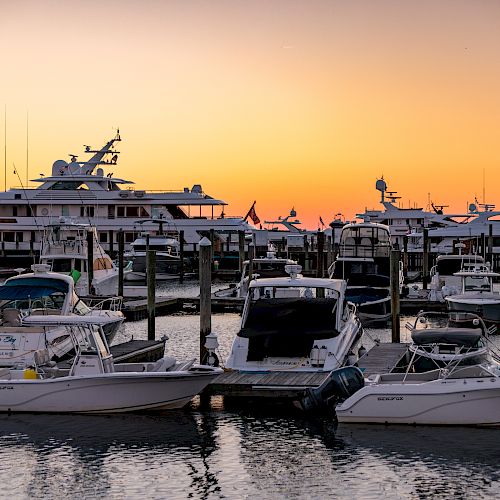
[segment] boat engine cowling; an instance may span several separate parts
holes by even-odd
[[[353,366],[348,366],[332,371],[328,377],[319,387],[311,389],[307,389],[304,396],[300,402],[301,408],[306,411],[325,409],[331,407],[337,403],[348,398],[364,386],[364,378],[360,369]]]

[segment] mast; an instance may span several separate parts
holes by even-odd
[[[7,191],[7,120],[6,105],[5,103],[4,112],[4,191]]]
[[[26,187],[28,187],[29,171],[29,113],[27,110],[26,117]]]

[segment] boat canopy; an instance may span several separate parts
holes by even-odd
[[[337,298],[299,298],[259,299],[251,305],[244,326],[239,332],[239,336],[247,338],[266,336],[283,336],[284,343],[292,337],[307,337],[314,339],[333,338],[340,334],[335,327],[335,318],[334,313],[337,302]]]
[[[57,292],[68,293],[68,284],[64,281],[51,278],[22,278],[7,281],[4,285],[0,286],[0,300],[12,300],[33,299],[51,295]]]
[[[452,344],[467,347],[475,347],[481,338],[482,336],[482,330],[479,328],[429,328],[431,329],[413,330],[411,336],[414,344],[418,345],[441,344]]]

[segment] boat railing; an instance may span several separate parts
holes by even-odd
[[[110,297],[103,299],[90,299],[86,301],[89,306],[92,310],[104,310],[117,311],[121,311],[123,301],[122,297]]]
[[[64,240],[56,242],[46,242],[43,246],[43,253],[51,255],[53,254],[76,255],[86,255],[87,251],[87,243],[82,241],[74,240]]]

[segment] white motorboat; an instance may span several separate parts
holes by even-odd
[[[411,326],[413,343],[409,350],[410,361],[403,372],[377,374],[366,379],[364,387],[355,392],[336,408],[338,422],[388,423],[438,425],[500,425],[500,366],[493,358],[498,359],[498,353],[489,346],[488,331],[484,323],[478,316],[467,313],[451,313],[452,325],[471,325],[465,328],[458,326],[431,327],[425,313],[417,318],[415,325]]]
[[[117,413],[145,410],[149,411],[180,408],[186,404],[223,371],[218,368],[194,364],[194,360],[178,364],[174,358],[166,356],[154,363],[127,363],[115,365],[102,329],[102,321],[87,317],[33,316],[24,320],[28,326],[44,329],[64,328],[74,347],[76,355],[70,369],[60,368],[49,360],[45,350],[36,351],[33,366],[18,366],[0,370],[0,412]]]
[[[305,278],[299,275],[302,268],[298,265],[291,265],[287,267],[290,277],[265,278],[254,280],[250,282],[242,316],[241,327],[234,341],[226,366],[234,370],[251,371],[331,371],[344,365],[352,355],[352,351],[362,335],[362,328],[356,313],[356,306],[345,299],[346,282],[341,280],[314,278]]]
[[[390,279],[390,257],[391,245],[389,227],[381,224],[373,223],[360,223],[343,225],[340,241],[338,256],[328,271],[331,278],[343,279],[347,281],[346,298],[357,306],[358,314],[362,322],[384,321],[388,320],[391,314]],[[400,272],[400,286],[403,282],[403,276]]]
[[[484,264],[484,260],[482,256],[471,254],[448,254],[437,256],[435,265],[431,269],[430,273],[431,277],[431,282],[429,286],[429,300],[443,302],[447,296],[459,294],[462,286],[460,277],[456,273],[462,270],[466,270],[477,265]]]
[[[285,269],[287,266],[297,264],[297,262],[291,259],[277,257],[274,247],[270,245],[265,257],[258,257],[253,259],[251,265],[252,279],[262,279],[289,276]],[[234,286],[217,291],[214,294],[215,297],[237,297],[244,298],[248,290],[250,267],[250,261],[246,260],[243,263],[243,267],[240,281]]]
[[[103,321],[103,329],[110,343],[124,321],[124,316],[120,309],[121,301],[114,299],[103,301],[91,310],[76,294],[72,276],[50,272],[45,264],[32,265],[33,272],[9,278],[0,288],[0,366],[9,366],[18,361],[27,361],[33,358],[33,352],[43,346],[48,349],[50,357],[62,358],[72,350],[72,344],[67,341],[66,331],[57,327],[51,330],[34,329],[23,324],[22,320],[29,316],[59,315],[64,316],[82,316]]]
[[[40,260],[42,264],[47,264],[51,271],[70,274],[75,282],[75,290],[78,295],[85,296],[89,294],[101,297],[112,297],[118,295],[119,270],[108,254],[104,250],[98,239],[96,228],[89,225],[75,223],[72,219],[61,217],[58,222],[49,224],[45,229],[41,247]],[[123,295],[128,297],[143,296],[147,294],[146,288],[142,286],[124,286]],[[92,270],[92,282],[90,288],[88,268],[89,262],[89,240],[92,241],[91,255],[93,259]],[[131,270],[133,263],[129,262],[124,269],[124,279]]]
[[[445,298],[449,309],[452,311],[466,311],[478,314],[487,324],[500,325],[500,293],[494,291],[493,286],[493,278],[500,279],[500,273],[492,272],[487,265],[476,265],[465,269],[454,275],[462,279],[462,289],[460,294],[452,295]]]
[[[175,238],[164,234],[161,229],[159,234],[151,234],[143,232],[131,243],[131,249],[124,254],[125,259],[132,262],[132,273],[138,275],[144,279],[146,275],[146,252],[147,248],[156,251],[156,270],[157,274],[168,275],[179,275],[181,263],[179,248],[181,243]]]

